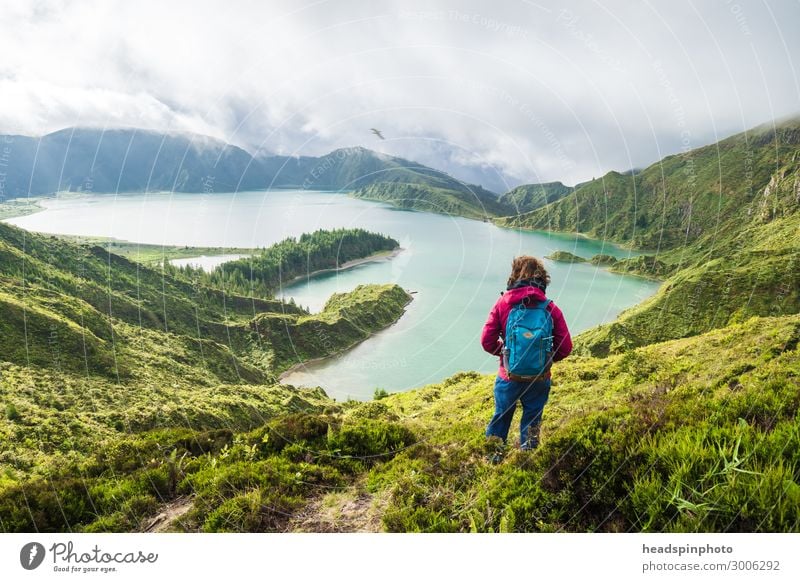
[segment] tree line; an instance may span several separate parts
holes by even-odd
[[[170,267],[193,280],[212,287],[223,288],[226,292],[264,297],[269,296],[285,285],[299,277],[308,276],[317,271],[339,268],[349,261],[364,258],[382,251],[391,251],[399,247],[399,242],[387,236],[357,228],[347,229],[320,230],[303,234],[299,238],[289,237],[252,256],[227,262],[208,273],[192,266]]]

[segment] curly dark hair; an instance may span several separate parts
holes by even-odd
[[[508,280],[508,288],[520,280],[531,279],[537,280],[545,286],[549,285],[550,281],[550,277],[545,268],[543,262],[539,259],[533,256],[523,255],[513,259],[511,273]]]

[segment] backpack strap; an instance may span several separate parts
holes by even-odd
[[[527,297],[522,300],[519,304],[526,308],[539,308],[546,309],[551,302],[549,298],[539,301],[538,304],[532,305],[527,304],[526,301]]]

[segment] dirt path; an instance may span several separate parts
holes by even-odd
[[[149,521],[142,531],[150,533],[155,533],[167,531],[175,522],[192,508],[193,504],[191,497],[179,497],[165,505],[160,513]]]
[[[386,504],[386,499],[371,494],[364,489],[362,485],[356,484],[343,491],[333,492],[324,495],[314,500],[302,511],[293,518],[287,527],[287,531],[296,532],[343,533],[350,532],[378,532],[383,531],[381,517]]]

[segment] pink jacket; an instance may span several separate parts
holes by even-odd
[[[516,304],[528,297],[533,301],[541,301],[546,299],[546,294],[537,287],[529,286],[508,290],[500,297],[492,309],[482,331],[481,342],[483,349],[490,354],[501,356],[503,344],[501,340],[505,334],[506,322],[511,309]],[[547,307],[553,321],[554,350],[553,355],[553,361],[558,361],[567,357],[572,352],[572,340],[561,310],[551,301]],[[501,357],[498,375],[505,380],[509,379],[503,366]],[[550,370],[545,376],[550,377]]]

